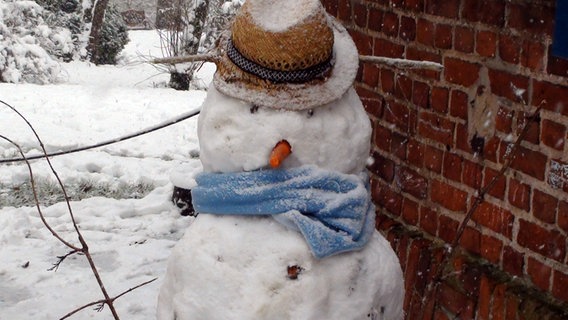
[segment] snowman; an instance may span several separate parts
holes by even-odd
[[[371,131],[370,122],[352,85],[358,68],[358,52],[348,32],[326,12],[318,0],[247,0],[237,15],[229,31],[220,38],[216,72],[198,120],[198,134],[203,172],[187,179],[198,214],[172,252],[158,300],[157,318],[161,320],[216,319],[402,319],[404,288],[400,264],[390,245],[375,229],[375,210],[370,198],[368,179],[365,169],[369,153]]]

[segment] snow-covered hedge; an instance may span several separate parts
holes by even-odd
[[[50,55],[70,53],[73,48],[73,44],[69,30],[62,28],[50,28],[42,17],[43,8],[33,1],[11,0],[0,0],[0,82],[10,82],[17,83],[24,82],[42,84],[56,82],[60,75],[60,67],[58,62],[53,59]]]

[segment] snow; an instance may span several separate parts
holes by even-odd
[[[71,202],[72,208],[88,243],[107,289],[114,295],[153,278],[159,279],[122,297],[115,304],[123,319],[155,319],[157,297],[171,249],[190,223],[192,218],[181,217],[169,200],[172,190],[170,176],[180,164],[200,171],[199,161],[193,157],[198,149],[195,118],[147,135],[98,149],[52,158],[53,165],[67,186],[85,180],[95,184],[107,184],[112,188],[144,182],[152,186],[151,192],[143,199],[116,199],[97,197]],[[83,146],[119,137],[165,121],[178,115],[198,108],[207,94],[203,91],[180,92],[163,87],[169,76],[149,65],[141,63],[138,54],[160,56],[159,41],[156,31],[132,31],[119,66],[97,66],[83,62],[61,63],[60,67],[65,70],[64,83],[57,85],[9,84],[0,82],[0,100],[10,104],[24,114],[36,129],[49,151]],[[64,261],[56,272],[47,270],[63,255],[70,251],[58,242],[42,225],[35,207],[0,207],[0,319],[57,319],[81,305],[101,299],[102,295],[83,256],[73,256]],[[39,146],[23,121],[3,105],[0,109],[0,134],[14,140],[30,155],[39,153]],[[64,202],[43,209],[52,227],[66,239],[76,244],[76,238]],[[0,193],[27,180],[27,170],[22,163],[0,164]],[[72,317],[76,319],[110,319],[111,315],[107,308],[100,313],[89,308]],[[35,179],[54,179],[43,161],[33,161]],[[14,147],[0,140],[0,157],[11,158],[18,156]],[[199,72],[205,84],[211,81],[213,66],[207,65]]]
[[[280,0],[262,0],[250,2],[250,7],[249,11],[255,22],[265,30],[275,32],[283,32],[303,21],[308,18],[315,15],[321,11],[321,6],[319,1],[313,0],[288,0],[284,1]]]

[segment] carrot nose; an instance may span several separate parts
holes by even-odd
[[[292,148],[288,141],[284,140],[280,140],[275,146],[272,151],[270,156],[269,163],[272,168],[276,168],[280,166],[283,161],[292,153]]]

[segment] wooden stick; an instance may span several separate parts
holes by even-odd
[[[439,71],[443,70],[443,66],[439,63],[428,61],[423,61],[411,60],[396,58],[381,57],[377,56],[360,55],[358,59],[362,62],[365,62],[381,64],[403,69],[423,69]]]
[[[161,58],[157,58],[149,62],[156,64],[178,64],[192,62],[215,62],[218,58],[218,54],[197,54],[199,55],[179,56]]]

